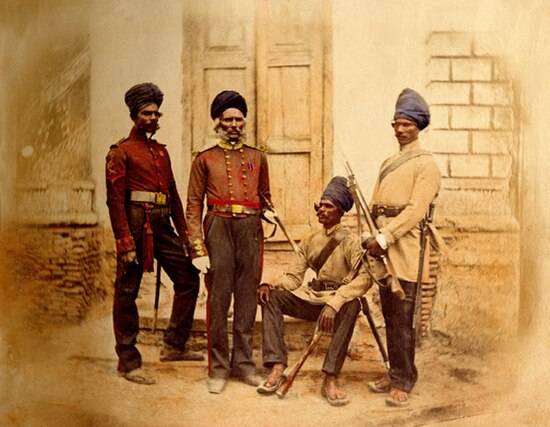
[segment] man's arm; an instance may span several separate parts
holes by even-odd
[[[434,199],[439,191],[441,183],[441,176],[437,164],[431,158],[424,160],[415,181],[410,199],[405,208],[400,214],[393,218],[386,224],[380,228],[380,232],[385,236],[388,245],[393,243],[412,229],[417,226],[428,210],[430,204]]]
[[[371,284],[369,276],[363,264],[361,262],[358,272],[349,284],[340,286],[333,297],[326,303],[337,312],[346,303],[365,294],[368,290]],[[347,264],[346,268],[348,272],[356,265],[358,264],[363,254],[359,239],[356,235],[351,234],[340,243],[344,253]]]
[[[199,154],[194,160],[192,164],[188,186],[187,207],[186,211],[187,223],[191,248],[191,257],[196,258],[209,255],[203,241],[202,222],[204,199],[206,194],[207,178],[207,173],[206,168]]]
[[[117,146],[113,146],[108,153],[106,160],[106,179],[107,201],[110,219],[116,243],[117,254],[120,254],[135,251],[135,244],[129,228],[125,207],[126,191],[126,156],[123,149]]]

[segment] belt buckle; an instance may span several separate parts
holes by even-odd
[[[231,213],[237,214],[241,214],[244,213],[244,206],[240,205],[233,204],[232,206],[231,204]]]
[[[160,205],[166,205],[167,200],[167,196],[164,193],[158,192],[156,193],[155,194],[155,204]]]

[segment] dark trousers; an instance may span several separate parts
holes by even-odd
[[[259,216],[251,216],[243,218],[229,218],[208,214],[204,226],[206,237],[205,241],[210,257],[211,265],[206,278],[208,293],[207,315],[208,335],[209,377],[226,378],[231,374],[241,377],[257,373],[253,357],[253,331],[257,307],[257,289],[261,280],[263,249],[263,232]],[[228,312],[233,294],[233,309],[232,354],[229,360],[228,323]]]
[[[269,303],[262,305],[263,353],[263,362],[265,367],[271,367],[276,363],[288,364],[288,353],[284,338],[284,314],[297,318],[313,321],[317,320],[325,304],[313,304],[298,297],[286,290],[271,290],[269,296]],[[361,306],[357,298],[342,306],[336,316],[332,338],[326,354],[322,369],[324,373],[338,376],[343,366],[358,314]]]
[[[174,297],[170,321],[164,336],[164,342],[183,350],[190,334],[199,287],[199,280],[198,271],[192,264],[190,258],[185,256],[184,250],[179,243],[170,221],[169,209],[156,207],[151,211],[151,224],[154,240],[154,256],[160,264],[174,284]],[[128,205],[127,213],[130,229],[135,241],[139,264],[130,266],[125,274],[121,272],[119,263],[114,297],[113,316],[116,345],[116,351],[119,358],[118,370],[125,372],[139,368],[141,364],[141,356],[136,346],[136,342],[139,329],[139,316],[136,302],[143,273],[142,262],[143,247],[142,242],[142,233],[145,216],[144,210],[140,206]]]
[[[380,292],[381,305],[386,327],[386,333],[388,350],[388,354],[390,365],[389,375],[391,380],[391,387],[410,392],[416,383],[418,375],[414,361],[415,355],[415,334],[412,326],[415,306],[416,283],[399,280],[405,293],[405,299],[401,300],[393,295],[389,286],[379,288]]]

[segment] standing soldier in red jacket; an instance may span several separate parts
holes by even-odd
[[[211,114],[219,140],[215,145],[199,153],[191,167],[186,215],[188,220],[193,262],[198,269],[207,274],[206,281],[208,292],[207,310],[209,367],[208,372],[208,390],[212,393],[221,393],[230,374],[253,386],[258,386],[263,379],[258,375],[252,355],[253,329],[257,307],[257,291],[261,277],[263,249],[263,234],[260,216],[266,200],[270,201],[270,193],[267,158],[264,152],[244,143],[247,108],[245,99],[236,91],[223,91],[214,98],[211,107]],[[233,345],[231,359],[229,355],[227,317],[232,295],[234,299]],[[202,230],[203,205],[206,198],[207,212],[204,221],[204,238]]]
[[[163,100],[163,92],[153,83],[141,83],[130,88],[124,96],[134,124],[129,136],[112,145],[107,157],[106,170],[107,205],[116,242],[117,258],[117,272],[114,297],[113,316],[119,376],[140,384],[154,384],[156,380],[141,368],[141,355],[135,344],[139,329],[139,318],[136,302],[143,271],[153,271],[153,257],[162,266],[174,284],[174,298],[170,321],[164,336],[164,343],[160,357],[161,361],[184,360],[203,360],[203,354],[184,348],[190,334],[199,286],[199,276],[188,255],[188,233],[182,205],[176,186],[168,153],[165,146],[151,138],[159,128],[158,121],[161,116],[159,109]],[[172,219],[177,235],[171,224]]]

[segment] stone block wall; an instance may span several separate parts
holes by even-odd
[[[25,307],[26,313],[18,313],[39,323],[76,322],[83,320],[92,304],[105,296],[105,283],[101,279],[101,273],[106,267],[100,255],[103,239],[101,230],[97,227],[21,227],[16,230],[2,231],[3,246],[13,282],[5,285],[10,287],[14,298]]]
[[[429,327],[430,331],[445,337],[455,346],[481,351],[489,349],[515,335],[519,300],[518,241],[519,231],[516,213],[518,154],[518,117],[515,105],[517,93],[501,59],[495,55],[486,37],[469,33],[435,32],[427,39],[430,59],[427,65],[429,80],[426,97],[431,106],[432,124],[423,136],[424,147],[436,155],[443,177],[442,188],[436,203],[435,222],[449,244],[450,253],[444,264],[435,294],[433,315]]]

